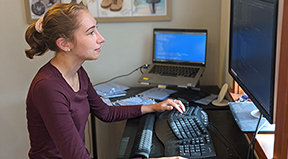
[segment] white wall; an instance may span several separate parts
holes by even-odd
[[[107,80],[118,75],[126,74],[145,63],[151,62],[152,38],[152,29],[156,27],[208,29],[208,46],[207,67],[200,83],[202,85],[217,85],[219,81],[219,69],[220,30],[221,4],[221,0],[172,0],[172,20],[164,22],[132,22],[110,23],[99,23],[99,32],[105,37],[106,41],[102,48],[101,57],[96,61],[85,62],[84,66],[91,78],[93,84]],[[29,149],[29,141],[26,122],[25,99],[29,85],[38,68],[44,64],[54,55],[51,51],[42,57],[38,57],[33,60],[26,59],[24,51],[28,46],[23,38],[27,27],[24,4],[23,0],[12,0],[10,1],[1,1],[0,4],[0,98],[0,158],[27,158],[27,153]],[[141,73],[137,72],[128,77],[119,79],[114,81],[120,84],[131,86],[141,86],[136,82]]]
[[[158,27],[181,28],[208,29],[208,45],[207,68],[200,83],[204,85],[218,84],[218,69],[220,30],[220,16],[221,0],[177,0],[172,1],[172,21],[162,22],[139,22],[107,23],[99,24],[99,30],[106,40],[106,41],[102,48],[101,56],[97,61],[87,62],[84,65],[88,72],[94,84],[95,83],[101,82],[116,76],[128,73],[143,64],[151,62],[152,41],[152,29]],[[121,84],[135,86],[139,85],[137,81],[140,75],[140,72],[133,74],[127,78],[116,80],[114,81]]]

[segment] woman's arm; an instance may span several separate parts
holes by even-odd
[[[183,103],[179,100],[168,99],[166,100],[155,104],[147,105],[143,105],[141,108],[142,115],[143,114],[153,112],[162,112],[166,110],[173,110],[171,109],[175,108],[181,113],[185,112],[185,107]]]
[[[141,110],[141,105],[123,106],[109,106],[105,103],[104,103],[100,97],[96,92],[91,83],[92,82],[89,82],[88,91],[87,90],[89,103],[90,105],[91,113],[104,122],[111,122],[125,120],[125,119],[138,117],[142,115]]]

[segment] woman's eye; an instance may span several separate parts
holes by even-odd
[[[93,35],[94,33],[94,31],[93,31],[89,33],[89,35]]]

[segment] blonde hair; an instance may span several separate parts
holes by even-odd
[[[79,27],[80,23],[77,18],[79,11],[84,10],[88,11],[87,7],[81,3],[80,4],[74,3],[60,3],[56,4],[47,11],[43,18],[42,26],[42,30],[40,33],[36,31],[35,27],[35,23],[31,24],[27,29],[25,35],[25,41],[29,44],[30,48],[25,50],[26,56],[31,59],[35,56],[40,56],[49,50],[56,51],[56,52],[60,50],[55,41],[59,38],[64,38],[73,41],[74,37],[74,31]]]

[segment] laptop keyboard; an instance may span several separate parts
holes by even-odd
[[[177,66],[170,66],[158,65],[154,65],[152,69],[148,72],[150,73],[163,75],[170,76],[175,76],[191,77],[195,77],[197,73],[199,70],[199,68],[193,68]]]

